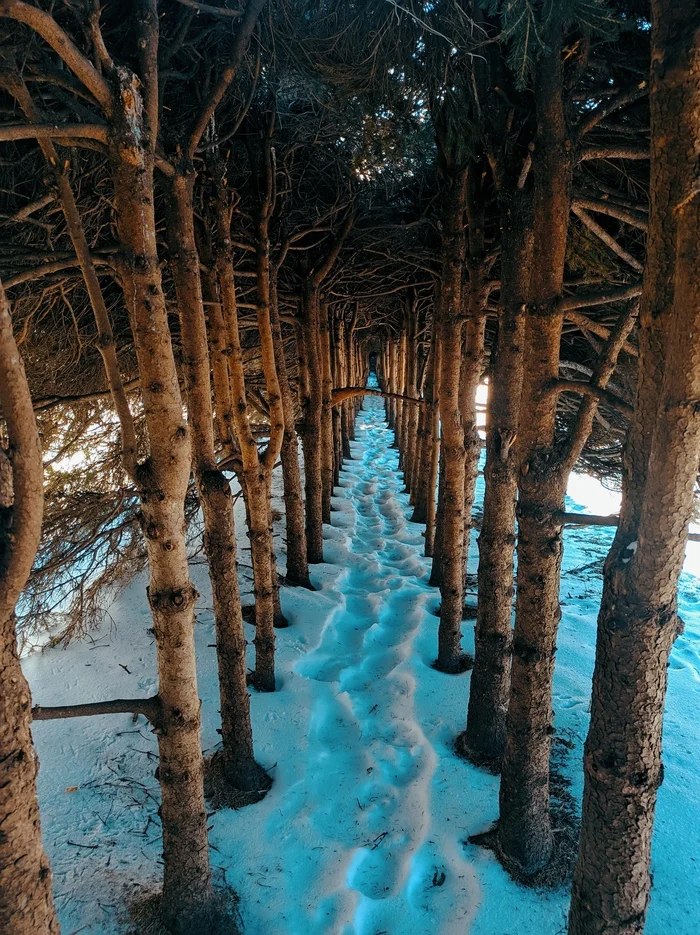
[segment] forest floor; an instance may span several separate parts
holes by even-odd
[[[209,825],[215,876],[239,892],[240,924],[246,935],[480,935],[555,935],[566,930],[567,890],[537,891],[514,884],[489,852],[467,843],[467,837],[487,829],[497,816],[498,780],[455,757],[451,742],[464,725],[470,674],[447,676],[434,671],[439,593],[427,584],[431,561],[423,557],[422,527],[412,524],[380,398],[368,397],[357,421],[357,437],[333,498],[332,524],[325,527],[325,564],[312,567],[313,591],[282,588],[282,605],[291,627],[277,632],[278,692],[252,695],[256,756],[275,778],[271,793],[258,805],[213,813]],[[39,786],[43,833],[54,871],[55,893],[64,935],[113,935],[127,931],[126,906],[156,888],[161,868],[156,743],[145,721],[125,715],[35,723],[33,733],[41,763]],[[653,853],[654,887],[646,935],[695,935],[700,923],[700,580],[685,570],[679,597],[686,628],[672,651],[665,728],[665,781],[660,790]],[[102,631],[66,647],[32,652],[23,660],[36,703],[48,705],[152,694],[157,688],[150,616],[142,577],[115,599]],[[554,692],[557,742],[575,799],[580,801],[582,744],[586,731],[602,565],[613,531],[580,527],[566,532],[561,623]],[[196,634],[205,751],[212,752],[218,743],[218,693],[210,589],[203,557],[195,556],[191,572],[201,596]],[[578,477],[567,509],[601,513],[615,510],[615,498],[590,479]],[[253,600],[241,501],[236,516],[246,601]],[[283,523],[277,479],[275,538],[284,571]],[[700,574],[700,548],[691,545],[685,568]],[[464,621],[464,649],[473,649],[473,620]],[[471,542],[469,569],[476,571],[477,542]]]

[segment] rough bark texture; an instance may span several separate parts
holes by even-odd
[[[217,271],[230,348],[229,373],[233,404],[234,425],[241,453],[243,484],[246,502],[254,581],[256,635],[255,639],[256,661],[252,682],[261,691],[275,691],[275,665],[274,661],[276,608],[277,576],[271,525],[270,500],[272,469],[281,448],[284,429],[284,414],[275,364],[275,356],[270,309],[269,244],[265,206],[261,210],[256,241],[257,319],[262,361],[270,411],[270,439],[263,453],[259,454],[249,419],[242,352],[239,330],[235,283],[231,259],[230,206],[222,191],[217,223]]]
[[[193,203],[194,172],[185,164],[171,181],[171,200],[168,223],[172,272],[175,284],[181,324],[181,338],[189,420],[193,443],[193,467],[204,518],[203,544],[207,558],[213,597],[222,727],[223,763],[227,778],[239,789],[251,792],[267,785],[264,771],[255,763],[249,697],[246,681],[246,646],[237,573],[235,532],[230,485],[222,472],[217,469],[214,441],[211,384],[206,325],[199,272],[199,259],[195,242]]]
[[[0,686],[0,899],[0,931],[20,935],[58,935],[59,927],[53,904],[51,870],[42,845],[36,785],[38,764],[31,737],[31,694],[19,662],[13,609],[29,575],[39,543],[43,509],[43,469],[41,448],[28,386],[13,334],[9,307],[0,283],[0,408],[6,423],[10,448],[7,456],[0,446]]]
[[[158,659],[159,692],[163,705],[163,721],[158,735],[164,855],[163,906],[166,920],[175,930],[186,931],[210,896],[210,878],[200,732],[200,704],[197,691],[194,643],[194,605],[197,594],[189,578],[185,540],[184,502],[191,466],[190,436],[184,418],[169,330],[156,243],[153,191],[153,155],[142,143],[149,138],[144,126],[142,104],[136,78],[124,69],[119,72],[120,85],[115,126],[110,138],[110,152],[121,253],[120,263],[125,300],[129,311],[139,369],[150,456],[136,471],[141,507],[140,521],[146,538],[150,575],[148,598],[152,610]]]
[[[438,653],[436,668],[451,674],[462,670],[461,627],[463,608],[465,446],[464,430],[460,408],[460,377],[463,316],[461,294],[461,284],[465,255],[464,216],[466,200],[466,170],[458,170],[445,178],[442,242],[442,265],[440,315],[441,360],[439,390],[439,408],[443,439],[444,465],[441,489],[441,541],[440,568],[441,612],[438,636]]]
[[[485,332],[486,318],[484,308],[487,297],[485,257],[485,223],[483,186],[486,170],[479,163],[470,167],[467,194],[468,248],[466,262],[468,274],[468,285],[466,299],[467,320],[465,329],[460,391],[461,395],[460,407],[464,428],[465,450],[464,529],[464,571],[466,577],[472,517],[481,444],[477,427],[476,393],[483,374],[485,350]]]
[[[270,312],[273,334],[276,366],[279,380],[284,420],[284,433],[281,449],[287,547],[287,565],[286,578],[287,584],[310,588],[304,510],[303,489],[299,464],[299,454],[296,427],[295,405],[287,371],[277,299],[276,272],[271,273]]]
[[[319,308],[319,323],[318,342],[321,366],[322,403],[321,418],[321,470],[322,492],[322,518],[324,523],[330,523],[331,505],[331,499],[333,488],[334,461],[333,448],[333,423],[332,402],[333,382],[332,378],[329,310],[327,301],[321,301]]]
[[[533,243],[530,195],[516,191],[503,207],[502,277],[498,340],[490,381],[483,518],[479,539],[478,598],[474,663],[471,678],[466,730],[461,739],[462,749],[473,762],[498,770],[503,754],[510,682],[514,553],[518,463],[515,444],[518,428],[523,372],[525,317]]]
[[[623,500],[618,531],[606,563],[604,590],[599,619],[590,726],[584,752],[585,783],[579,857],[574,877],[569,927],[570,935],[642,935],[651,888],[649,866],[656,793],[663,776],[661,757],[662,722],[669,652],[676,632],[676,589],[682,563],[700,447],[700,291],[698,233],[700,225],[697,166],[700,155],[700,12],[695,2],[653,2],[651,117],[652,174],[649,253],[642,304],[646,336],[641,345],[637,409],[627,448],[623,481]],[[664,374],[652,412],[650,374]]]
[[[535,91],[538,130],[533,158],[535,236],[529,313],[526,331],[527,355],[522,405],[528,417],[520,422],[521,473],[519,478],[517,595],[510,697],[500,793],[499,847],[506,860],[526,874],[535,873],[549,861],[552,843],[549,809],[549,759],[552,727],[551,692],[556,636],[560,616],[559,583],[562,553],[562,526],[555,515],[564,502],[565,480],[552,450],[557,402],[543,392],[551,379],[557,379],[562,318],[556,305],[562,291],[570,198],[570,147],[564,111],[561,48],[561,25],[553,15],[548,40],[551,51],[541,57],[537,67]]]
[[[321,449],[323,396],[318,335],[320,315],[320,299],[318,289],[308,280],[303,290],[301,331],[304,356],[307,364],[308,385],[303,399],[303,417],[302,444],[304,459],[305,498],[306,510],[306,529],[308,560],[310,564],[323,562],[323,489]]]

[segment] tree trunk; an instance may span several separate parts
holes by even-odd
[[[562,552],[562,525],[555,514],[562,509],[567,480],[553,453],[556,401],[544,390],[558,375],[562,316],[555,308],[562,291],[570,199],[570,148],[563,104],[562,45],[560,17],[552,16],[549,41],[551,51],[539,58],[534,89],[538,131],[533,157],[535,234],[530,305],[526,329],[527,358],[521,410],[528,416],[520,422],[519,534],[516,609],[510,696],[500,792],[499,847],[506,861],[528,875],[536,872],[550,861],[552,842],[549,808],[549,762],[552,728],[551,690],[557,629],[560,617],[559,586]]]
[[[697,235],[700,219],[697,177],[700,101],[700,11],[690,0],[672,4],[656,0],[652,3],[651,192],[648,255],[642,303],[643,330],[648,332],[640,346],[637,406],[624,461],[622,509],[617,533],[605,566],[603,597],[599,616],[590,726],[584,750],[584,799],[578,862],[574,875],[569,926],[570,935],[642,935],[651,888],[649,866],[656,793],[664,775],[661,759],[662,724],[669,654],[677,629],[676,602],[677,582],[682,566],[700,448],[700,416],[695,402],[700,395],[700,263]],[[649,387],[650,374],[664,374],[660,387]]]
[[[189,576],[185,538],[184,502],[191,468],[190,436],[185,422],[169,330],[156,243],[153,191],[153,156],[141,143],[147,137],[141,124],[140,99],[136,78],[123,71],[118,114],[110,145],[118,231],[121,247],[120,269],[139,368],[144,411],[151,454],[135,471],[141,505],[140,521],[146,539],[150,574],[148,597],[152,612],[158,660],[159,690],[163,711],[158,735],[164,870],[163,909],[166,922],[176,931],[190,931],[211,893],[200,731],[200,703],[197,691],[194,639],[194,603],[197,595]]]
[[[36,785],[38,763],[31,737],[31,695],[18,658],[14,613],[16,602],[29,576],[40,539],[43,505],[43,468],[41,448],[28,385],[13,334],[9,306],[0,283],[0,409],[6,422],[9,445],[8,455],[0,446],[0,684],[0,826],[0,930],[15,935],[59,935],[59,926],[53,903],[51,870],[42,845]]]
[[[310,564],[323,563],[323,494],[321,444],[322,408],[321,361],[318,347],[319,309],[320,301],[318,291],[308,283],[304,287],[302,306],[302,328],[304,353],[308,369],[308,389],[304,404],[304,418],[302,440],[305,480],[306,525],[308,560]]]
[[[460,391],[461,395],[461,412],[464,426],[465,444],[464,530],[464,571],[466,579],[473,506],[475,501],[478,464],[481,452],[481,440],[479,436],[477,425],[476,393],[483,374],[485,342],[485,318],[482,307],[477,307],[469,316],[465,330],[465,347],[463,356]],[[483,289],[480,296],[483,305]]]
[[[445,184],[442,241],[442,265],[440,315],[441,362],[439,388],[439,409],[443,441],[444,465],[440,507],[441,515],[440,587],[441,595],[441,613],[438,634],[438,654],[436,666],[440,671],[451,673],[462,671],[461,628],[463,605],[465,447],[459,392],[463,321],[461,284],[465,255],[464,214],[466,203],[466,169],[448,175],[449,182]]]
[[[533,242],[530,195],[516,190],[504,207],[501,270],[501,303],[497,346],[490,379],[483,521],[479,538],[478,597],[474,665],[471,678],[466,731],[458,738],[461,749],[471,761],[497,772],[503,755],[510,683],[514,549],[518,462],[516,447],[522,386],[525,320]]]
[[[319,321],[318,342],[321,364],[322,403],[320,444],[321,449],[322,511],[323,522],[330,523],[331,515],[331,498],[333,490],[333,427],[331,353],[328,301],[322,300],[319,305]]]
[[[206,326],[199,271],[199,258],[195,241],[193,203],[194,172],[185,168],[171,180],[170,209],[167,216],[171,266],[179,308],[188,412],[193,444],[193,466],[204,517],[203,542],[207,558],[213,597],[222,727],[223,761],[226,776],[235,787],[248,792],[269,786],[269,780],[254,758],[250,703],[246,680],[246,645],[241,608],[236,561],[236,541],[230,484],[217,466],[214,444],[210,373]]]
[[[275,350],[275,357],[284,414],[284,433],[281,450],[287,547],[287,567],[286,578],[287,584],[310,588],[304,510],[303,492],[300,469],[294,401],[287,371],[279,312],[277,302],[276,275],[272,275],[271,282],[270,310]]]
[[[270,310],[269,242],[266,227],[266,217],[261,209],[256,242],[257,322],[261,348],[261,354],[270,411],[270,439],[264,452],[259,455],[255,438],[251,430],[245,388],[245,378],[238,322],[238,316],[230,239],[231,205],[225,201],[227,189],[222,186],[217,218],[217,269],[222,305],[227,326],[230,347],[229,370],[235,428],[241,453],[244,494],[246,498],[255,594],[256,662],[252,683],[259,691],[275,691],[275,643],[274,626],[279,617],[275,604],[277,577],[271,524],[270,503],[272,469],[280,451],[284,432],[284,416],[277,373]]]

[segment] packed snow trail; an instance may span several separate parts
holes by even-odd
[[[408,506],[390,433],[385,423],[381,399],[371,398],[357,420],[357,436],[333,499],[332,527],[326,527],[325,559],[343,570],[335,585],[342,599],[327,621],[318,644],[293,666],[298,674],[317,683],[310,715],[305,772],[283,797],[279,810],[271,816],[268,837],[277,842],[288,871],[285,881],[289,911],[285,931],[313,935],[335,932],[369,935],[379,931],[406,932],[419,931],[452,932],[459,917],[466,932],[478,890],[469,867],[453,846],[431,835],[430,787],[438,758],[418,722],[414,701],[416,682],[412,652],[416,631],[427,622],[435,630],[435,590],[426,585],[430,566],[421,556],[424,545],[420,527],[406,520]],[[312,881],[323,881],[324,899],[309,907],[299,898]]]

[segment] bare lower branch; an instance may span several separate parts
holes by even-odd
[[[93,95],[104,111],[110,117],[113,107],[113,98],[112,91],[108,83],[99,73],[92,63],[82,54],[69,37],[50,14],[21,0],[0,0],[0,15],[26,24],[43,38],[54,50],[67,66]]]
[[[560,380],[552,380],[547,389],[547,393],[559,395],[564,392],[571,392],[592,397],[625,415],[631,415],[634,410],[632,406],[612,392],[587,382],[581,382],[570,380]]]
[[[562,512],[558,512],[555,517],[556,521],[567,525],[571,525],[613,527],[617,526],[619,522],[619,516],[615,514],[605,515],[585,514]],[[688,533],[688,541],[700,542],[700,533]]]
[[[574,203],[572,206],[572,212],[581,220],[583,224],[625,262],[637,271],[642,272],[644,268],[642,263],[628,252],[581,207]]]
[[[89,139],[107,144],[107,127],[101,124],[66,123],[65,124],[27,125],[8,125],[0,126],[0,142],[28,139],[59,139],[67,141],[82,139]]]
[[[119,714],[128,713],[136,715],[140,714],[146,717],[153,725],[157,724],[162,711],[162,704],[158,695],[148,698],[117,699],[108,701],[72,705],[52,706],[48,707],[37,705],[32,708],[32,720],[50,720],[110,714]]]

